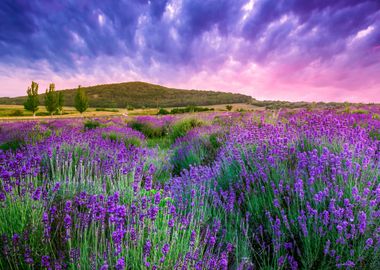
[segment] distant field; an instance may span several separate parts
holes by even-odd
[[[26,111],[22,105],[0,105],[0,118],[3,119],[7,118],[12,119],[26,119],[30,118],[33,119],[32,112]],[[36,115],[36,118],[49,118],[51,117],[58,118],[75,117],[80,116],[80,113],[76,111],[74,107],[64,107],[63,112],[64,110],[64,115],[57,115],[49,116],[44,106],[41,106]],[[107,109],[103,111],[97,111],[96,108],[89,108],[82,116],[89,117],[95,117],[109,115],[118,115],[122,114],[128,110],[125,109],[119,109],[112,111],[112,109]]]
[[[350,113],[367,114],[379,105],[373,104],[355,104],[333,103],[296,103],[276,101],[265,101],[261,103],[256,102],[252,104],[243,103],[231,104],[222,104],[197,107],[200,108],[207,108],[211,110],[208,112],[220,112],[227,111],[227,105],[231,105],[232,107],[231,111],[247,112],[254,111],[270,111],[287,110],[296,111],[303,108],[310,110],[323,110],[331,108],[337,111]],[[131,116],[146,115],[156,115],[160,109],[154,108],[147,108],[131,109],[129,110],[125,108],[90,108],[82,115],[76,111],[74,107],[64,107],[64,114],[49,116],[44,106],[41,106],[34,119],[30,111],[26,111],[22,105],[0,105],[0,120],[18,120],[56,118],[96,117],[111,116],[118,116],[127,115]],[[186,107],[166,107],[164,109],[170,112],[171,110]]]
[[[159,110],[155,108],[137,109],[130,110],[118,108],[89,108],[82,116],[87,117],[115,116],[120,115],[156,115]],[[23,105],[0,105],[0,119],[33,119],[32,113],[24,109]],[[57,115],[49,116],[44,106],[40,106],[40,108],[37,113],[36,118],[65,118],[76,117],[81,116],[80,113],[76,111],[74,107],[64,107],[64,115]],[[266,107],[256,107],[258,106],[242,103],[232,104],[232,111],[245,110],[243,111],[260,110],[264,110]],[[210,109],[214,109],[214,111],[227,111],[226,106],[229,104],[221,104],[219,105],[203,106]],[[164,109],[171,110],[179,107],[170,107]]]

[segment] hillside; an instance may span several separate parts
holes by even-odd
[[[151,84],[143,82],[125,82],[127,83],[107,84],[87,87],[83,87],[88,95],[90,106],[95,107],[122,108],[131,106],[135,108],[147,107],[176,107],[192,105],[200,106],[231,103],[244,103],[249,102],[253,99],[247,95],[229,93],[212,91],[188,90],[169,88],[158,85]],[[11,98],[0,98],[0,104],[19,105],[25,101],[26,96]],[[61,90],[64,94],[66,106],[73,106],[76,89]],[[44,94],[40,94],[40,104],[43,104]],[[44,92],[41,88],[39,91]]]

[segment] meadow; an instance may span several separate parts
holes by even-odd
[[[66,119],[44,119],[0,122],[0,269],[272,269],[380,269],[380,106],[371,106],[360,111],[339,111],[332,109],[310,109],[244,112],[213,112],[157,116],[134,116],[82,117]]]
[[[229,111],[225,108],[230,105],[233,111],[250,111],[265,110],[265,107],[261,107],[247,103],[236,103],[234,104],[222,104],[203,106],[170,107],[160,108],[155,107],[151,108],[135,108],[131,107],[127,108],[92,107],[89,107],[86,111],[81,114],[74,107],[64,106],[62,114],[56,113],[52,115],[49,114],[44,106],[40,106],[36,114],[37,119],[56,118],[101,117],[122,116],[131,115],[135,116],[142,115],[160,115],[162,111],[166,112],[169,114],[180,114],[197,111],[207,111],[224,112]],[[10,105],[0,104],[0,120],[37,120],[33,117],[33,113],[25,109],[23,105]]]

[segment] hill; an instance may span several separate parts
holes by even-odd
[[[192,105],[202,106],[211,105],[233,103],[247,103],[253,99],[249,96],[238,94],[212,91],[192,90],[175,89],[143,82],[125,82],[127,83],[108,84],[85,87],[84,88],[89,98],[90,107],[124,108],[129,107],[139,108],[146,107],[178,107]],[[0,98],[0,104],[17,105],[21,105],[25,101],[26,96],[11,98]],[[65,102],[65,106],[73,106],[76,89],[59,90],[64,92]],[[40,104],[44,103],[44,94],[40,94]]]

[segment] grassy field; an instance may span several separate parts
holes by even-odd
[[[21,119],[33,119],[33,116],[31,112],[25,110],[23,105],[0,105],[0,118]],[[44,106],[40,106],[35,118],[59,118],[76,117],[80,116],[80,113],[76,111],[74,107],[63,107],[63,115],[57,115],[49,116]],[[89,108],[82,116],[89,117],[94,117],[116,115],[120,115],[127,111],[126,109],[117,109],[117,111],[112,111],[113,109],[109,109],[97,111],[97,108]]]
[[[121,108],[90,108],[82,115],[76,111],[74,107],[64,107],[63,109],[64,115],[54,115],[52,116],[48,115],[44,106],[40,106],[40,108],[37,113],[36,118],[67,118],[83,116],[84,117],[98,117],[107,116],[130,115],[153,115],[157,114],[158,110],[157,108],[136,109],[130,110],[125,109]],[[24,109],[23,105],[0,105],[0,119],[14,119],[12,120],[21,119],[33,119],[32,113]],[[260,107],[244,103],[240,103],[236,104],[232,104],[232,111],[240,111],[265,110],[265,107]],[[226,106],[229,104],[218,104],[220,105],[203,106],[218,112],[227,111]],[[164,109],[170,110],[179,107],[170,107]]]

